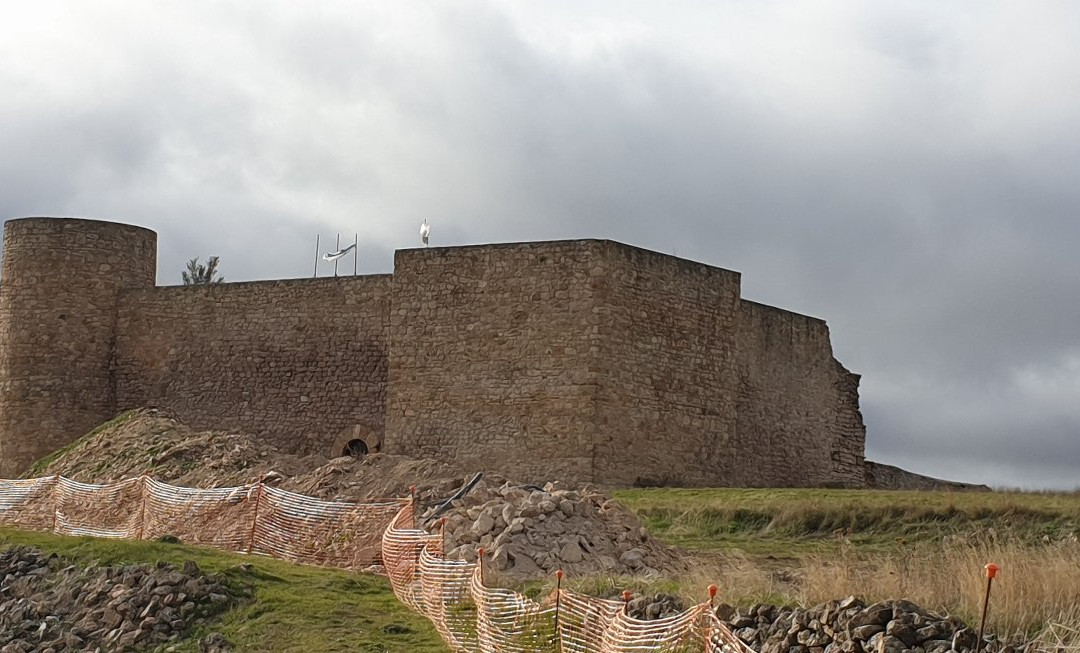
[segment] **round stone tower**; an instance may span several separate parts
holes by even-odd
[[[110,368],[115,340],[118,299],[122,290],[155,286],[157,233],[140,227],[92,220],[60,218],[24,218],[8,220],[4,226],[2,276],[0,280],[0,478],[12,478],[22,473],[35,460],[67,444],[115,415],[115,390]]]

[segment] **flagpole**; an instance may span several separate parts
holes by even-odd
[[[334,258],[334,276],[337,277],[338,275],[338,258]],[[336,248],[336,252],[340,252],[340,233],[337,234]]]
[[[354,257],[354,276],[358,275],[357,274],[358,256],[358,232],[354,236],[354,251],[353,249]]]
[[[314,267],[313,278],[317,278],[317,269],[319,257],[319,240],[320,236],[317,234],[316,246],[316,250],[314,260]]]

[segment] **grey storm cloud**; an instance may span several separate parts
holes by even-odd
[[[0,216],[79,215],[143,224],[160,232],[159,282],[176,284],[185,259],[218,254],[229,280],[311,275],[316,233],[324,244],[359,233],[362,271],[390,271],[394,248],[418,245],[417,225],[428,217],[436,244],[584,237],[610,238],[743,272],[744,296],[827,319],[838,359],[861,375],[870,458],[960,480],[1024,487],[1080,487],[1080,301],[1079,131],[1073,126],[1080,111],[1080,6],[1066,2],[1003,3],[713,2],[375,2],[195,2],[135,3],[118,1],[97,3],[44,2],[7,11],[0,34]]]

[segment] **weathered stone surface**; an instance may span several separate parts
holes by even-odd
[[[34,461],[85,433],[117,413],[109,374],[118,305],[124,289],[153,288],[156,271],[156,233],[135,226],[80,219],[28,219],[6,220],[4,227],[2,278],[0,285],[0,438],[0,478],[16,478]]]
[[[608,241],[586,240],[397,251],[394,274],[166,287],[154,287],[156,235],[144,229],[93,221],[33,218],[6,222],[0,306],[0,476],[16,476],[32,461],[66,444],[122,410],[149,405],[166,408],[193,428],[247,432],[289,453],[340,455],[348,447],[438,459],[460,470],[494,470],[523,481],[611,484],[863,486],[864,429],[858,408],[857,379],[834,359],[825,322],[742,299],[738,273]],[[545,519],[570,508],[550,501],[531,505],[523,517]]]

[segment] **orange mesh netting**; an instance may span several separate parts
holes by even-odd
[[[0,526],[8,526],[30,531],[52,531],[55,517],[53,494],[58,479],[57,475],[43,478],[19,480],[0,480]]]
[[[55,523],[54,530],[57,534],[111,538],[140,539],[143,483],[140,477],[105,485],[86,484],[59,477],[54,494],[55,508]]]
[[[396,499],[359,503],[324,501],[258,483],[230,488],[206,489],[175,487],[144,476],[106,485],[86,484],[55,476],[29,480],[0,480],[0,525],[32,530],[115,538],[152,539],[171,534],[184,542],[314,564],[362,571],[380,562],[398,599],[431,620],[444,641],[455,651],[486,653],[681,653],[688,650],[709,653],[753,653],[712,611],[705,602],[669,618],[647,621],[628,616],[623,602],[601,599],[559,588],[540,603],[512,590],[485,586],[482,564],[445,559],[441,538],[416,527],[415,502]]]
[[[360,504],[324,501],[263,485],[258,499],[258,517],[255,521],[253,548],[251,552],[297,562],[316,562],[321,565],[352,569],[360,569],[377,563],[381,556],[381,534],[402,506],[396,499]]]
[[[590,653],[598,650],[602,644],[605,632],[617,613],[623,610],[624,604],[620,601],[601,599],[562,589],[559,594],[560,607],[559,628],[563,651],[571,653]]]
[[[425,548],[420,554],[419,570],[424,613],[433,623],[445,642],[456,651],[477,651],[476,606],[473,600],[470,586],[476,564],[470,562],[444,559]]]
[[[175,487],[146,478],[143,539],[155,539],[170,534],[184,542],[227,550],[244,552],[249,549],[255,505],[254,498],[258,485],[250,485],[228,488],[206,489]]]
[[[520,594],[509,589],[487,588],[483,582],[482,567],[478,565],[473,575],[471,589],[477,612],[476,623],[479,650],[503,653],[531,653],[537,651],[553,651],[556,640],[556,631],[554,619],[554,605],[543,606]]]
[[[259,483],[231,488],[206,489],[175,487],[144,476],[103,485],[87,484],[56,476],[30,480],[0,480],[0,526],[12,526],[28,530],[53,531],[60,534],[133,539],[155,539],[169,534],[186,543],[204,545],[227,550],[265,555],[297,562],[361,570],[380,562],[382,534],[404,502],[394,499],[365,503],[329,502],[284,491]]]
[[[411,503],[402,508],[383,534],[383,564],[398,599],[431,620],[444,640],[454,651],[488,653],[553,653],[557,651],[577,653],[681,653],[685,651],[712,653],[753,653],[712,612],[710,603],[699,604],[677,615],[654,621],[637,620],[627,615],[623,602],[596,598],[561,589],[540,603],[512,590],[485,586],[482,566],[464,561],[446,560],[441,553],[441,537],[415,527],[415,506]]]
[[[394,592],[398,599],[416,611],[425,615],[422,586],[419,576],[419,563],[421,551],[430,544],[437,552],[441,545],[441,538],[414,527],[415,521],[415,507],[411,502],[400,510],[387,527],[382,536],[382,559],[384,568]]]

